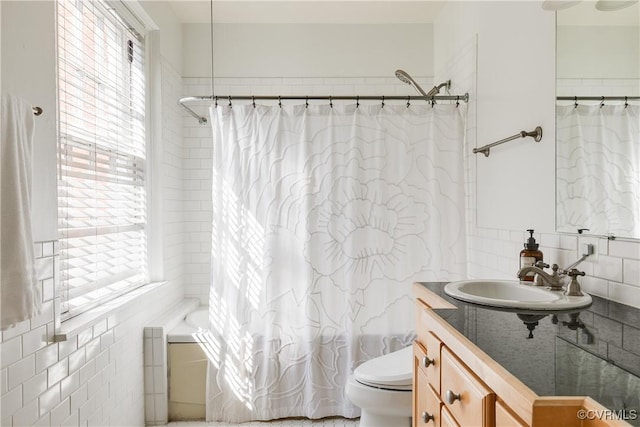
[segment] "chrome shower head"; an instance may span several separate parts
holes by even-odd
[[[395,71],[395,73],[396,77],[403,82],[412,86],[422,95],[425,96],[430,96],[411,78],[409,74],[404,71],[400,69],[399,69]]]

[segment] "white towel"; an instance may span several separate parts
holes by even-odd
[[[14,324],[31,318],[40,311],[41,301],[36,274],[34,244],[32,236],[31,217],[32,150],[35,124],[32,106],[24,101],[12,95],[2,96],[1,126],[1,157],[0,161],[1,175],[1,216],[0,237],[1,243],[0,254],[1,260],[0,287],[0,329],[4,330]]]

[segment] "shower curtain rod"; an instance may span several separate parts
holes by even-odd
[[[559,96],[555,99],[566,101],[578,101],[582,100],[595,101],[635,101],[640,100],[640,96]]]
[[[201,124],[207,123],[207,119],[200,115],[184,104],[185,102],[196,101],[220,101],[245,100],[253,101],[260,100],[275,100],[279,101],[288,100],[325,100],[334,101],[353,100],[357,102],[374,100],[383,102],[387,100],[401,100],[409,102],[414,101],[454,101],[458,102],[462,101],[467,103],[469,99],[468,92],[463,95],[446,95],[424,96],[299,96],[295,95],[273,96],[245,96],[196,96],[184,97],[178,100],[178,104]]]

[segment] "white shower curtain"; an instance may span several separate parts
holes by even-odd
[[[560,230],[573,232],[581,228],[588,228],[592,234],[612,234],[616,236],[640,237],[640,132],[639,128],[640,108],[635,105],[597,105],[559,106],[557,117],[557,198],[558,226]]]
[[[207,419],[235,422],[293,417],[359,416],[359,412],[344,396],[346,380],[356,366],[365,360],[408,346],[414,336],[411,282],[459,279],[465,275],[465,235],[463,167],[464,105],[416,106],[262,106],[214,107],[211,112],[214,137],[212,282],[210,292],[210,330],[203,339],[210,359],[207,390]]]

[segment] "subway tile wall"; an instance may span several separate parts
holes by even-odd
[[[536,236],[544,255],[545,262],[566,266],[576,261],[581,256],[580,245],[590,243],[594,245],[596,252],[577,267],[587,275],[578,279],[582,287],[588,292],[616,302],[640,308],[640,242],[636,241],[610,240],[602,238],[551,233],[544,233]],[[503,230],[483,228],[474,228],[469,240],[469,260],[470,276],[476,278],[495,278],[514,279],[519,266],[519,255],[528,234],[523,230]]]
[[[187,114],[183,114],[184,126],[183,132],[185,151],[184,165],[185,175],[184,187],[186,199],[184,204],[185,214],[185,230],[186,238],[184,258],[185,280],[185,296],[198,298],[203,306],[208,304],[210,274],[211,228],[212,215],[211,200],[212,142],[210,124],[199,125],[197,120]],[[357,78],[218,78],[214,80],[215,93],[222,95],[392,95],[411,96],[415,95],[412,88],[393,77],[361,77]],[[206,78],[184,78],[183,96],[211,95],[211,80]],[[199,113],[208,117],[208,106],[210,102],[188,104]],[[423,88],[433,87],[433,79],[429,77],[414,77]],[[309,101],[309,103],[322,103],[327,101]],[[220,103],[229,103],[221,98]],[[297,101],[282,101],[293,103]]]
[[[182,136],[182,110],[176,102],[182,95],[182,78],[176,70],[165,60],[161,58],[161,75],[162,145],[163,149],[162,156],[162,234],[164,279],[170,281],[175,281],[182,284],[184,273],[184,267],[185,223],[184,219],[185,213],[184,206],[188,205],[188,195],[184,190],[185,183],[184,176],[190,172],[184,168],[185,154],[184,142]]]
[[[52,343],[55,329],[54,312],[57,303],[55,294],[58,278],[58,257],[57,242],[36,242],[39,285],[42,289],[43,307],[41,314],[2,332],[0,346],[0,426],[61,425],[144,425],[142,327],[167,309],[169,304],[182,296],[182,289],[178,286],[163,287],[164,293],[150,294],[147,300],[132,304],[127,308],[92,325],[66,341]]]

